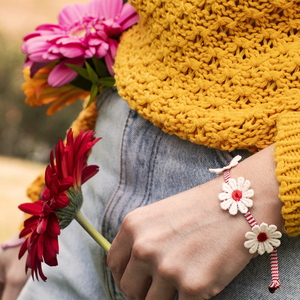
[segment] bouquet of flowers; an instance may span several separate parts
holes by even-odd
[[[71,104],[79,98],[84,98],[90,94],[89,106],[99,92],[99,88],[105,86],[113,86],[115,82],[113,77],[114,75],[113,66],[119,41],[119,37],[122,32],[136,23],[138,19],[138,15],[128,3],[123,4],[122,0],[93,0],[86,4],[67,5],[61,10],[58,16],[58,24],[45,24],[38,26],[36,30],[25,36],[22,50],[26,55],[26,61],[24,67],[24,76],[26,80],[22,87],[27,97],[25,102],[34,107],[52,102],[46,114],[51,115],[65,104]]]
[[[80,98],[90,97],[88,105],[94,100],[102,87],[115,85],[113,66],[119,41],[119,37],[122,32],[137,22],[138,16],[132,7],[127,3],[123,4],[123,0],[93,0],[86,4],[80,4],[68,5],[61,10],[58,16],[58,24],[44,24],[38,27],[24,38],[22,49],[26,56],[24,71],[25,82],[22,87],[27,97],[25,102],[33,107],[51,103],[47,111],[47,115],[52,115],[65,104],[70,104]],[[73,137],[73,131],[69,130],[65,144],[61,139],[55,148],[55,159],[53,150],[50,155],[50,163],[45,172],[45,187],[37,202],[20,204],[19,208],[24,212],[31,215],[24,223],[24,228],[20,234],[23,243],[18,257],[22,257],[27,251],[26,272],[30,267],[32,277],[40,278],[45,281],[47,279],[42,270],[42,262],[52,266],[57,265],[57,255],[59,251],[58,236],[61,230],[68,226],[73,219],[77,220],[107,253],[111,245],[87,221],[80,211],[83,200],[81,185],[98,172],[98,166],[87,166],[87,159],[89,151],[100,138],[95,138],[93,131],[81,132],[77,137]]]

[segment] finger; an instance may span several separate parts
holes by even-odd
[[[14,285],[6,284],[5,286],[1,300],[16,300],[18,297],[23,287],[23,285]]]
[[[115,282],[118,287],[120,288],[120,281],[126,268],[129,261],[130,260],[132,244],[131,240],[123,226],[120,230],[113,242],[107,256],[107,263],[112,273]]]
[[[173,285],[172,286],[169,282],[155,278],[153,281],[146,297],[145,300],[172,300],[175,298],[176,292],[176,291]]]
[[[131,258],[125,270],[120,282],[120,289],[124,295],[128,300],[133,299],[145,299],[152,282],[152,278],[148,269],[146,263],[137,260],[131,257]]]

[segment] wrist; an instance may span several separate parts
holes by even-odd
[[[254,204],[250,211],[260,225],[263,222],[276,225],[278,230],[282,231],[283,225],[283,219],[281,214],[281,210],[283,205],[279,198],[279,184],[275,173],[276,165],[273,155],[273,146],[269,146],[269,147],[244,160],[230,171],[232,178],[237,178],[241,176],[250,181],[251,183],[251,187],[255,192],[252,198]]]

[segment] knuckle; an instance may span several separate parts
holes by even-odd
[[[201,296],[204,299],[211,299],[211,297],[215,296],[221,292],[224,288],[224,286],[214,284],[212,279],[211,281],[209,277],[210,276],[204,277],[196,276],[190,277],[192,276],[185,276],[187,277],[181,279],[180,283],[181,287],[181,291],[187,298],[191,297],[197,297]],[[201,278],[201,280],[198,279]]]
[[[155,252],[153,248],[152,248],[148,242],[143,239],[138,239],[140,240],[135,241],[132,248],[131,257],[135,260],[145,261],[152,260],[155,256]]]
[[[178,276],[179,272],[179,271],[174,263],[174,260],[173,262],[168,259],[163,259],[160,263],[157,268],[158,275],[162,278],[168,280],[172,280],[176,281],[176,277]]]
[[[138,214],[139,208],[135,210],[128,213],[124,218],[121,225],[120,231],[123,231],[128,234],[132,234],[133,233],[138,229],[141,222],[141,217],[139,213]]]
[[[135,223],[134,218],[132,213],[128,213],[130,214],[127,214],[124,218],[122,222],[121,229],[119,230],[122,230],[126,232],[129,232],[133,230],[135,226]]]
[[[210,294],[210,298],[215,296],[221,292],[225,287],[225,286],[218,285],[213,287],[211,292]]]
[[[199,277],[195,276],[192,279],[191,276],[185,276],[185,277],[181,279],[180,286],[181,284],[181,290],[184,295],[188,297],[195,297],[201,295],[205,289],[205,285],[199,280],[196,279]]]

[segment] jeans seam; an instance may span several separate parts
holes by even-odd
[[[123,157],[124,155],[122,150],[124,146],[124,139],[127,126],[128,128],[128,123],[133,110],[129,110],[123,130],[122,138],[121,142],[120,151],[120,168],[119,181],[117,186],[114,192],[109,200],[107,205],[103,213],[101,229],[102,234],[105,236],[106,230],[107,229],[105,225],[106,224],[109,217],[108,214],[109,211],[114,202],[114,199],[120,188],[122,179],[123,171],[123,162],[124,158]],[[105,278],[106,287],[111,298],[111,299],[115,298],[111,295],[117,295],[117,293],[114,287],[114,282],[109,280],[110,271],[109,271],[107,266],[104,266],[106,280]]]
[[[164,133],[163,132],[159,132],[156,136],[154,141],[151,153],[151,158],[149,164],[149,170],[151,167],[151,163],[153,154],[155,151],[155,154],[152,165],[152,170],[149,172],[148,173],[147,185],[145,190],[145,194],[144,194],[143,201],[140,203],[147,203],[147,202],[151,197],[152,188],[153,180],[153,175],[154,173],[157,156],[158,151],[160,147],[160,142],[162,139]],[[147,200],[146,199],[147,189],[148,191],[148,198]],[[154,147],[156,140],[157,140],[156,146]],[[150,181],[149,183],[149,178],[151,178]],[[149,185],[149,189],[148,187]]]
[[[130,110],[127,117],[124,127],[122,137],[120,151],[120,171],[118,184],[113,194],[109,200],[107,205],[104,211],[102,219],[102,223],[101,230],[103,234],[104,232],[105,223],[106,221],[108,216],[107,214],[110,208],[114,201],[113,201],[120,188],[123,175],[123,165],[124,155],[122,149],[123,151],[124,145],[124,141],[126,129],[128,126],[129,119],[132,112],[132,110]]]

